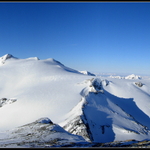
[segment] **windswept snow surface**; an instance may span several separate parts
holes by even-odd
[[[17,126],[20,126],[24,124],[29,123],[38,118],[47,116],[57,123],[63,120],[63,116],[68,112],[80,101],[81,97],[80,92],[84,86],[76,84],[89,77],[82,74],[76,70],[66,67],[62,64],[54,59],[50,58],[46,60],[39,60],[34,58],[22,59],[17,59],[10,55],[11,57],[9,59],[5,59],[5,63],[0,66],[0,98],[15,98],[18,100],[10,105],[5,105],[2,107],[0,107],[0,115],[1,121],[0,126],[0,130],[4,130],[13,128]],[[2,57],[1,56],[0,60],[3,60],[6,55]]]
[[[67,67],[55,60],[51,58],[44,60],[40,60],[36,57],[24,59],[19,59],[9,54],[8,54],[0,58],[1,65],[0,66],[0,98],[2,104],[0,108],[0,132],[5,133],[3,132],[32,122],[38,118],[47,117],[52,119],[52,121],[58,124],[70,133],[83,136],[87,141],[98,142],[109,142],[118,140],[121,141],[131,139],[141,140],[150,139],[150,79],[140,78],[135,75],[127,78],[119,78],[101,77],[89,75],[85,75],[79,71]],[[10,99],[16,100],[12,103],[4,100],[12,100]],[[44,122],[49,122],[51,121],[45,118]],[[4,134],[0,136],[1,137],[6,135]]]

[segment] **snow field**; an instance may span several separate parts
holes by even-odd
[[[78,71],[67,67],[52,58],[44,60],[40,60],[36,57],[25,59],[18,59],[10,55],[6,55],[0,58],[0,98],[9,98],[7,99],[15,98],[16,102],[5,104],[0,107],[0,116],[1,120],[0,125],[0,138],[7,137],[6,130],[10,130],[30,123],[42,117],[48,117],[53,122],[58,124],[62,127],[66,126],[65,130],[70,131],[74,134],[83,134],[82,131],[84,132],[84,137],[87,141],[102,142],[108,142],[112,141],[134,139],[139,140],[150,139],[150,80],[135,75],[131,75],[126,77],[101,77],[90,75],[85,71]],[[135,83],[140,81],[143,85],[142,87],[138,87]],[[77,135],[76,137],[80,142],[80,139]],[[65,132],[72,136],[72,133]]]

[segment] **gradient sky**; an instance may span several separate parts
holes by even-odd
[[[111,2],[61,2],[63,3],[57,2],[11,2],[0,2],[0,57],[8,53],[16,57],[21,58],[37,57],[41,59],[53,58],[59,61],[69,67],[78,70],[87,70],[93,72],[102,72],[125,73],[143,74],[150,75],[150,2],[140,2]]]

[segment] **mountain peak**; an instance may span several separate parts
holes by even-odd
[[[13,57],[13,55],[9,54],[7,54],[2,57],[3,58],[8,59]]]
[[[7,54],[1,57],[0,58],[0,63],[3,64],[5,63],[5,61],[11,58],[13,58],[17,59],[17,58],[10,54]]]

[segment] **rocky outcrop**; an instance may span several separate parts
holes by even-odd
[[[83,137],[86,141],[90,142],[94,141],[93,137],[92,132],[90,129],[89,121],[88,120],[85,113],[84,108],[85,110],[88,103],[86,100],[86,97],[90,94],[94,93],[95,94],[101,93],[102,94],[104,93],[103,89],[103,85],[106,86],[110,83],[109,82],[108,80],[101,80],[98,78],[93,78],[85,81],[84,82],[88,84],[88,85],[89,86],[82,90],[81,95],[83,96],[80,102],[69,112],[69,116],[72,116],[70,120],[70,117],[67,118],[63,126],[62,127],[69,132],[73,134],[79,135]],[[103,125],[101,128],[104,130],[104,129]],[[78,113],[76,115],[76,112],[80,112]]]
[[[74,118],[67,123],[67,124],[63,126],[64,129],[68,131],[68,132],[73,134],[82,136],[86,141],[91,142],[88,130],[87,129],[87,124],[85,123],[86,119],[85,121],[85,116],[83,115],[79,116],[76,116],[78,117]]]
[[[8,98],[10,99],[6,98],[1,98],[0,101],[0,107],[1,107],[7,104],[11,104],[17,101],[17,99],[13,98]]]
[[[0,139],[0,147],[9,147],[14,146],[19,147],[49,147],[58,146],[60,147],[66,145],[76,144],[81,142],[87,144],[83,137],[76,135],[71,134],[66,131],[61,127],[58,125],[53,123],[50,119],[45,117],[46,118],[41,118],[33,122],[16,128],[5,132],[6,135],[8,135],[4,137],[6,138]]]
[[[142,87],[144,85],[140,82],[135,82],[135,85],[139,86],[137,87]]]

